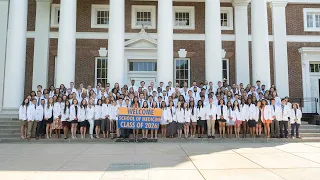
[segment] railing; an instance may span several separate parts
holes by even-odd
[[[290,102],[293,103],[297,103],[299,104],[301,109],[304,114],[318,114],[319,103],[319,99],[314,97],[306,98],[291,98],[290,96]]]

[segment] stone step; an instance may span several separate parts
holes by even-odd
[[[20,121],[0,121],[0,130],[2,126],[7,126],[11,125],[12,126],[20,126]]]
[[[19,115],[17,114],[0,114],[0,118],[8,118],[10,119],[14,118],[18,119],[19,117]]]
[[[9,134],[20,133],[20,127],[16,127],[18,128],[4,129],[0,129],[0,134]]]
[[[302,133],[301,131],[300,136],[303,137],[319,137],[320,139],[320,133],[308,133],[310,132],[306,133]],[[290,134],[290,133],[289,132],[289,134]]]
[[[318,125],[302,125],[301,124],[300,129],[320,129],[320,126]]]
[[[320,133],[320,129],[301,129],[300,127],[300,133]],[[290,128],[289,131],[290,132],[291,132]]]

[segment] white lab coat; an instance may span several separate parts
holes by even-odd
[[[20,104],[19,111],[19,120],[25,121],[26,119],[27,121],[27,109],[31,107],[30,106],[24,105],[25,106],[21,105]]]
[[[89,104],[86,109],[86,119],[89,120],[94,120],[95,114],[95,106],[91,106],[90,108]]]
[[[49,105],[49,108],[46,104],[45,109],[45,118],[49,119],[52,118],[53,110],[53,106],[51,105]]]
[[[280,105],[281,106],[276,106],[276,112],[275,110],[276,118],[278,121],[288,121],[288,117],[290,117],[290,112],[289,108],[285,105],[284,104],[284,109],[282,112],[282,106]]]
[[[300,109],[296,109],[296,114],[293,108],[292,110],[291,108],[290,113],[290,123],[293,124],[295,123],[295,119],[297,124],[301,124],[302,113]]]
[[[264,117],[265,118],[261,120],[273,120],[272,115],[272,107],[271,109],[270,105],[266,105],[264,108],[263,114],[262,114]]]
[[[251,120],[255,120],[256,114],[256,106],[254,104],[250,104],[250,107],[248,104],[249,110],[248,108],[249,116],[250,121]]]
[[[228,111],[227,116],[228,116],[226,120],[227,120],[227,124],[232,125],[234,125],[235,120],[234,116],[234,112],[231,107],[229,109],[227,106],[227,113]],[[230,116],[231,118],[232,119],[229,118]]]
[[[36,119],[34,120],[41,121],[42,121],[44,116],[44,108],[41,104],[40,106],[37,106],[36,109]]]
[[[179,109],[181,108],[177,108],[176,111],[176,119],[178,123],[184,123],[185,122],[184,113],[184,109],[183,108]]]
[[[188,123],[191,122],[191,109],[185,109],[184,114],[184,121]]]
[[[102,104],[102,118],[104,119],[107,117],[105,116],[110,116],[110,111],[111,105],[109,104]]]
[[[256,107],[255,108],[252,112],[252,119],[256,121],[257,123],[260,117],[261,121],[262,119],[262,108],[261,111],[261,115],[259,118],[259,109],[260,108]]]
[[[32,104],[27,110],[27,117],[28,121],[35,121],[37,117],[36,105]]]
[[[118,116],[117,118],[118,114],[118,110],[119,106],[115,105],[117,106],[113,106],[113,104],[110,108],[110,119],[113,120],[118,120]]]
[[[172,112],[169,106],[167,109],[167,118],[169,122],[169,123],[175,121],[176,121],[176,108],[174,107],[172,107]]]
[[[238,108],[235,108],[233,112],[233,119],[234,121],[238,120],[242,120],[242,114],[240,109],[240,112]]]
[[[78,111],[78,122],[82,122],[86,120],[86,109],[83,105],[83,107],[79,106]]]
[[[223,117],[226,121],[228,118],[228,111],[227,106],[223,105],[223,111],[222,109],[223,113]],[[219,106],[221,105],[217,106],[217,119],[222,119],[220,118],[221,114],[221,106]]]
[[[218,110],[216,105],[214,104],[213,103],[211,108],[210,109],[210,104],[208,104],[207,109],[207,115],[206,119],[209,120],[211,119],[210,116],[212,116],[212,121],[213,120],[216,120],[217,112],[218,114],[217,110]]]
[[[53,115],[54,119],[60,118],[59,117],[61,114],[61,110],[63,106],[62,103],[56,102],[55,104],[54,102],[53,111]]]
[[[190,109],[190,117],[192,122],[197,122],[198,117],[197,116],[197,111],[195,107],[192,109]]]
[[[241,103],[240,107],[241,111],[241,119],[242,121],[249,120],[249,106],[246,104],[242,105]]]
[[[277,110],[278,105],[274,105],[276,106],[274,108],[273,105],[269,105],[270,109],[270,120],[274,120],[273,116],[276,116],[276,108]],[[277,116],[276,119],[278,120],[280,119],[277,119]]]
[[[201,120],[206,120],[207,114],[207,109],[204,107],[199,107],[201,108],[196,108],[197,112],[196,115],[197,113],[197,120],[199,120],[199,116]]]
[[[66,111],[67,112],[64,112],[64,108],[61,109],[61,121],[69,121],[71,120],[67,118],[70,118],[70,110],[67,106]]]
[[[162,114],[160,123],[161,125],[165,125],[168,124],[167,119],[168,121],[167,112],[168,114],[167,110],[168,112],[168,108],[164,108],[163,110],[162,108]]]
[[[97,120],[101,118],[102,119],[104,119],[102,112],[102,106],[98,105],[96,105],[94,110],[95,112],[95,114],[94,119]]]
[[[79,117],[79,112],[80,106],[76,105],[78,109],[78,113],[76,115],[75,105],[71,105],[70,110],[70,121],[74,120]]]

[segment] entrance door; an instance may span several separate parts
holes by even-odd
[[[311,97],[308,97],[310,98],[303,100],[305,101],[309,101],[310,103],[312,113],[316,113],[319,109],[319,103],[315,100],[319,98],[320,86],[320,81],[319,76],[311,76],[310,81],[310,85]]]

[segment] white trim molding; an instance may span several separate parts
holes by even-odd
[[[320,19],[320,8],[304,8],[303,11],[304,27],[304,31],[311,32],[315,32],[320,31],[320,26],[318,27],[316,27],[316,20],[315,16],[319,16],[319,21]],[[308,18],[307,18],[309,13],[311,13],[313,15],[312,20],[313,27],[308,27]]]
[[[99,4],[92,4],[91,11],[91,28],[108,28],[109,26],[109,24],[98,24],[97,21],[98,11],[107,11],[108,17],[109,19],[109,14],[110,10],[109,7],[110,7],[109,5]]]
[[[227,13],[227,24],[228,22],[227,26],[221,26],[221,30],[231,30],[235,29],[233,27],[233,7],[220,7],[220,14],[223,13]],[[220,16],[221,18],[221,15]]]
[[[150,5],[132,5],[131,22],[131,28],[134,29],[143,29],[141,28],[150,29],[156,29],[156,6]],[[149,25],[142,27],[142,25],[137,25],[137,12],[150,12],[151,14],[151,25]]]
[[[50,26],[52,28],[58,28],[59,26],[58,17],[60,9],[60,4],[52,4],[51,7],[51,19],[50,23],[51,21]]]
[[[173,6],[173,18],[172,16],[173,22],[173,28],[176,29],[181,29],[194,30],[195,28],[195,7],[193,6]],[[175,18],[176,20],[175,14],[178,13],[189,13],[189,25],[184,25],[186,26],[180,25],[176,25],[176,23]]]

